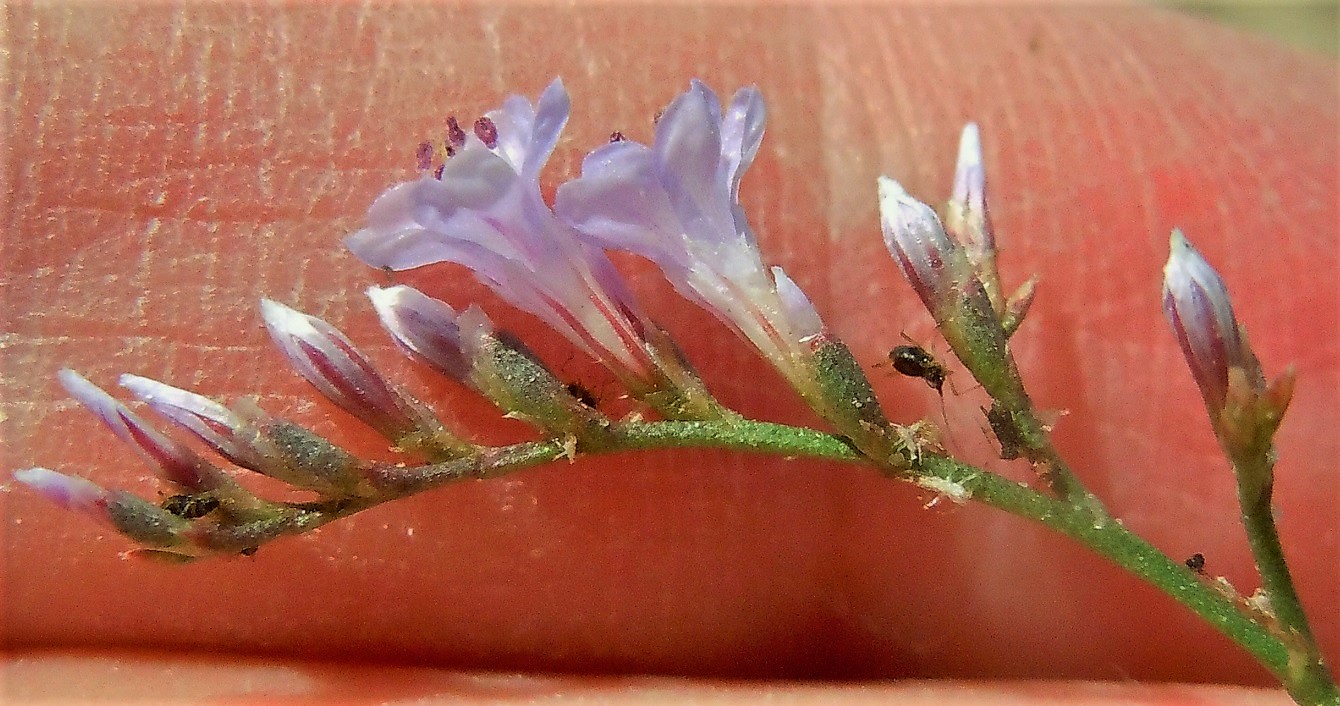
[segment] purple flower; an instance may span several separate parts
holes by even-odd
[[[537,175],[551,153],[569,116],[569,99],[560,81],[554,80],[535,104],[514,95],[476,124],[474,134],[464,137],[444,166],[440,180],[428,177],[397,185],[378,198],[369,211],[367,227],[348,237],[347,245],[355,255],[372,266],[403,270],[439,262],[453,262],[467,267],[508,302],[535,315],[607,366],[636,391],[654,387],[656,363],[644,340],[645,322],[617,272],[602,251],[584,243],[544,204]]]
[[[1171,234],[1169,258],[1164,269],[1163,300],[1165,313],[1182,349],[1213,420],[1224,407],[1229,387],[1229,371],[1237,367],[1247,374],[1248,382],[1259,390],[1265,385],[1257,360],[1250,349],[1234,315],[1226,285],[1218,274],[1191,244],[1179,230],[1175,229]]]
[[[756,155],[763,134],[765,114],[761,93],[755,88],[740,89],[724,113],[718,97],[696,80],[661,115],[652,147],[623,139],[600,147],[584,160],[581,177],[559,187],[555,211],[594,245],[633,252],[656,262],[680,294],[700,304],[760,350],[804,395],[813,385],[808,342],[825,330],[810,301],[779,268],[766,269],[738,199],[739,182]]]
[[[231,484],[226,475],[190,449],[155,430],[113,397],[72,370],[64,369],[58,372],[58,379],[69,394],[95,415],[124,442],[134,447],[145,458],[159,468],[168,480],[190,490],[204,490],[215,489],[226,483]]]

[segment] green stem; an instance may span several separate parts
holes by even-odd
[[[896,477],[913,482],[933,478],[963,489],[965,496],[1061,532],[1158,588],[1244,648],[1284,683],[1293,697],[1302,704],[1335,704],[1336,688],[1323,668],[1299,671],[1286,642],[1203,579],[1128,530],[1096,504],[1072,502],[1045,494],[989,471],[937,455],[925,454],[915,471],[892,472]],[[683,421],[619,423],[597,453],[674,448],[717,448],[876,465],[840,437],[808,429],[747,420],[721,422]],[[301,532],[389,500],[468,478],[493,478],[561,458],[565,444],[551,440],[491,449],[479,456],[413,468],[398,469],[395,489],[378,498],[369,498],[310,510],[297,525]],[[1274,538],[1272,520],[1269,537]]]
[[[1271,613],[1277,622],[1285,644],[1290,647],[1294,658],[1288,664],[1289,676],[1283,683],[1314,688],[1321,685],[1331,684],[1330,703],[1340,703],[1333,680],[1317,646],[1293,583],[1281,546],[1272,508],[1272,489],[1269,480],[1259,483],[1243,483],[1240,479],[1270,479],[1273,470],[1266,451],[1260,454],[1234,460],[1235,473],[1239,480],[1239,497],[1244,527],[1260,575]]]

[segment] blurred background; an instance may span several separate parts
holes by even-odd
[[[1221,0],[1165,0],[1160,5],[1269,37],[1298,49],[1334,57],[1340,54],[1340,0],[1254,0],[1236,2]]]

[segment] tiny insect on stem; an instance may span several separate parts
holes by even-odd
[[[949,371],[933,356],[922,347],[915,345],[900,345],[890,351],[888,357],[894,369],[904,376],[919,378],[943,397],[943,386]]]

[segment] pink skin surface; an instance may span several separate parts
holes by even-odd
[[[413,175],[417,143],[442,138],[449,113],[470,121],[514,91],[533,96],[556,74],[573,94],[574,116],[544,178],[548,190],[576,173],[581,156],[615,130],[647,142],[655,112],[697,75],[723,94],[757,82],[769,104],[768,134],[742,194],[769,261],[787,268],[861,360],[873,366],[905,334],[939,351],[929,318],[882,248],[874,177],[887,172],[932,204],[948,197],[959,127],[980,122],[1006,286],[1041,272],[1040,296],[1014,347],[1036,402],[1061,411],[1055,438],[1082,478],[1125,524],[1177,558],[1202,551],[1208,570],[1250,593],[1257,583],[1236,516],[1233,484],[1158,302],[1168,231],[1178,224],[1223,274],[1268,372],[1296,362],[1300,387],[1281,434],[1277,494],[1281,531],[1305,606],[1331,663],[1340,659],[1338,486],[1340,386],[1335,65],[1182,18],[1141,9],[586,8],[173,5],[7,8],[10,99],[3,124],[8,203],[0,246],[3,470],[41,464],[154,498],[165,489],[133,454],[64,396],[53,374],[66,365],[113,391],[116,375],[129,371],[229,400],[248,395],[365,454],[384,455],[386,446],[288,372],[261,327],[256,303],[263,295],[327,319],[476,440],[498,443],[528,438],[526,428],[398,356],[361,291],[389,277],[361,265],[339,246],[381,189]],[[122,556],[128,542],[17,487],[0,494],[5,548],[3,633],[17,685],[97,683],[107,663],[158,675],[159,659],[134,650],[193,651],[491,670],[636,673],[777,679],[1050,679],[1271,683],[1243,652],[1170,600],[1069,541],[987,507],[954,505],[861,468],[713,452],[666,452],[580,460],[399,501],[244,557],[173,567]],[[751,417],[815,424],[778,376],[712,318],[681,300],[647,263],[621,258],[636,293],[677,338],[719,398]],[[454,266],[399,277],[459,306],[476,300],[559,370],[618,406],[614,380]],[[994,470],[1025,480],[1029,469],[995,460],[972,384],[961,370],[946,388],[947,444]],[[892,418],[941,417],[933,391],[880,369],[871,374]],[[328,687],[373,696],[379,683],[420,694],[456,694],[444,675],[397,683],[394,671],[371,667],[339,671]],[[215,657],[193,684],[234,683],[256,666]],[[1037,686],[1058,700],[1100,700],[1124,687]],[[1011,687],[945,685],[943,699],[1011,697]],[[1127,697],[1158,702],[1196,697],[1186,690],[1125,687]],[[798,689],[774,682],[720,692],[722,702]],[[709,685],[613,682],[611,692],[710,689]],[[90,646],[108,650],[91,659],[40,655]],[[540,693],[578,687],[538,681]]]

